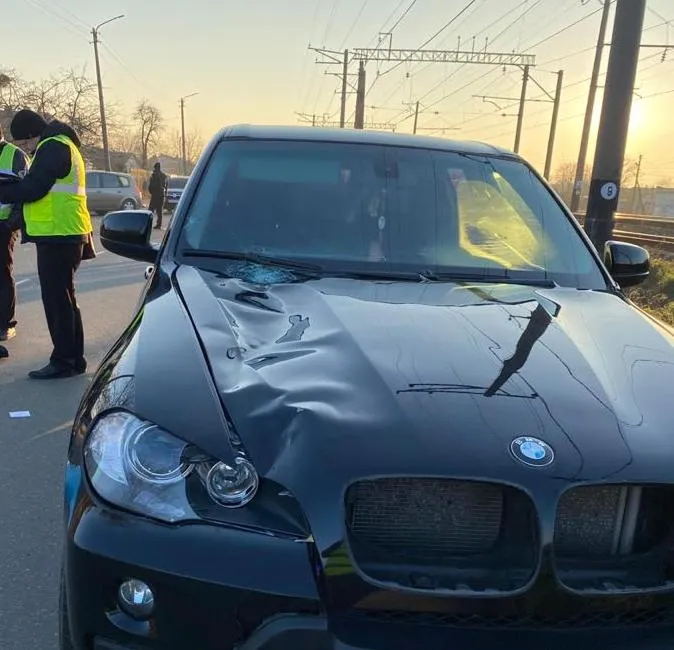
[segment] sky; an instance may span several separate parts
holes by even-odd
[[[536,60],[526,109],[521,153],[541,170],[544,165],[552,107],[539,86],[553,94],[558,70],[565,71],[553,167],[576,161],[601,11],[600,0],[473,0],[345,0],[257,0],[250,2],[191,0],[173,11],[165,0],[11,0],[11,25],[30,25],[30,42],[25,42],[26,29],[4,29],[2,45],[5,53],[22,53],[16,61],[4,54],[1,62],[27,79],[40,80],[59,70],[75,67],[95,74],[90,27],[122,13],[125,17],[102,27],[100,55],[106,100],[131,124],[130,114],[142,98],[159,107],[170,130],[179,127],[179,97],[199,93],[186,100],[186,125],[208,139],[223,125],[238,123],[294,124],[311,118],[339,119],[338,67],[320,65],[310,46],[336,50],[377,46],[380,33],[391,33],[380,47],[407,48],[417,48],[439,32],[426,48],[455,49],[460,41],[463,49],[487,47],[489,51],[535,54]],[[412,131],[412,105],[420,101],[419,133],[482,141],[513,148],[522,72],[516,68],[475,65],[368,62],[367,71],[366,121],[396,125],[397,131]],[[628,157],[643,156],[642,185],[674,179],[674,123],[674,51],[646,48],[641,51],[627,152]],[[674,1],[649,0],[642,43],[674,46]],[[599,92],[589,158],[591,164],[602,96]],[[349,94],[347,116],[352,118],[355,97]],[[488,103],[482,96],[505,98]],[[609,58],[605,49],[603,72]]]

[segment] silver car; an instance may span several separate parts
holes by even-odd
[[[121,209],[128,210],[142,207],[142,198],[133,176],[129,174],[94,170],[87,172],[86,181],[87,204],[90,211],[94,213],[104,213]]]

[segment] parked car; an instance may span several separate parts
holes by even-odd
[[[96,373],[75,417],[65,473],[65,552],[61,590],[61,650],[153,648],[219,650],[381,650],[670,649],[674,632],[674,399],[674,332],[634,306],[622,291],[649,276],[649,255],[639,246],[610,240],[600,256],[567,208],[534,169],[517,155],[486,145],[364,131],[232,126],[219,133],[204,152],[162,244],[151,244],[152,218],[145,211],[113,212],[101,224],[101,243],[108,251],[153,265],[138,310]]]
[[[164,205],[164,209],[172,212],[175,210],[184,190],[189,177],[185,176],[170,176],[168,182],[168,186]]]
[[[94,213],[105,213],[118,210],[132,210],[142,207],[142,200],[140,192],[132,175],[121,173],[93,170],[87,172],[86,181],[87,203],[90,211]]]

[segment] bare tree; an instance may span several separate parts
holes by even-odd
[[[193,168],[201,153],[204,147],[204,142],[203,138],[198,130],[191,130],[186,133],[185,142],[186,155],[188,170]],[[182,159],[182,138],[180,129],[175,129],[169,135],[165,144],[167,152],[172,156],[176,158]]]
[[[576,170],[576,163],[569,161],[558,165],[551,178],[551,183],[562,199],[566,201],[570,201],[573,192]],[[584,185],[588,186],[591,175],[591,165],[586,165],[584,171]]]
[[[136,156],[140,161],[141,151],[139,136],[135,129],[130,128],[125,125],[118,125],[113,129],[109,129],[109,138],[111,150],[126,153],[130,153]]]
[[[14,112],[20,108],[22,89],[24,83],[15,70],[6,68],[0,68],[0,111],[5,112]]]
[[[85,67],[80,71],[71,68],[51,75],[48,79],[37,82],[25,82],[13,70],[5,70],[0,73],[0,110],[10,115],[22,108],[29,108],[41,114],[47,119],[56,119],[64,121],[75,129],[84,144],[99,144],[101,135],[99,107],[96,86],[87,76]]]
[[[147,168],[149,156],[149,148],[157,145],[163,128],[163,119],[160,111],[146,100],[142,100],[138,105],[134,113],[134,118],[138,124],[141,160],[141,164],[143,168]]]

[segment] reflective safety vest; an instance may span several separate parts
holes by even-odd
[[[0,171],[5,172],[13,172],[14,158],[15,154],[19,151],[15,145],[5,142],[0,153]],[[9,218],[11,211],[11,206],[0,204],[0,220],[6,220]]]
[[[46,139],[39,143],[33,158],[38,158],[40,149],[45,143],[54,140],[69,147],[71,155],[71,168],[67,176],[57,180],[46,196],[36,202],[24,204],[24,217],[27,234],[32,237],[65,236],[87,235],[93,231],[90,213],[87,207],[85,178],[86,174],[84,161],[79,150],[67,136],[57,135]]]

